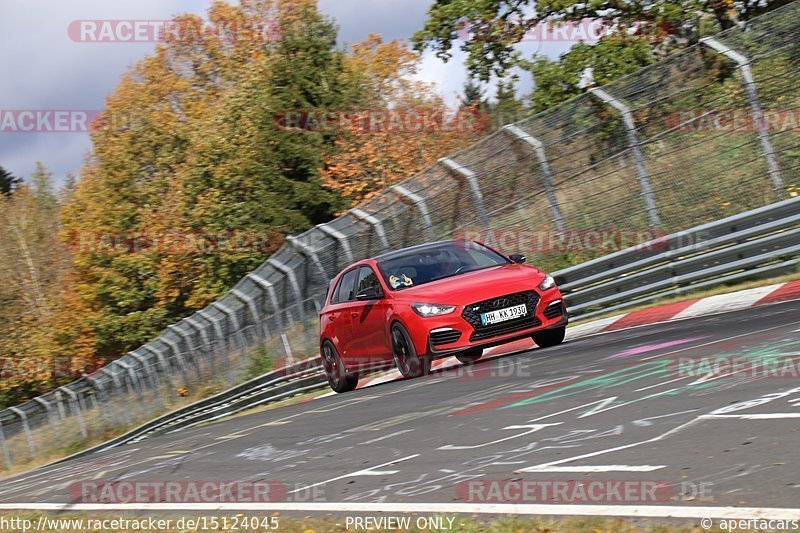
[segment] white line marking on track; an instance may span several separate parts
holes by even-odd
[[[596,451],[555,461],[541,464],[517,470],[517,472],[527,472],[531,469],[534,469],[553,466],[561,464],[573,462],[578,460],[635,447],[640,445],[659,441],[685,428],[698,422],[701,418],[697,417],[666,432],[653,438],[628,444]]]
[[[590,466],[538,467],[532,467],[524,470],[527,472],[550,473],[586,473],[609,472],[649,472],[665,468],[666,465],[595,465]]]
[[[498,514],[650,517],[663,518],[697,518],[728,519],[767,518],[775,520],[787,520],[800,519],[800,508],[726,507],[664,506],[540,504],[429,503],[397,503],[319,502],[279,502],[275,503],[162,503],[140,504],[85,504],[63,503],[0,503],[0,510],[77,511],[208,511],[231,510],[254,511],[299,511],[322,512],[409,513]]]
[[[397,471],[381,471],[380,473],[376,472],[376,469],[386,466],[391,465],[414,458],[421,454],[414,454],[409,456],[391,461],[365,469],[346,474],[324,481],[313,484],[303,486],[302,488],[296,489],[287,493],[288,494],[307,490],[314,487],[349,477],[352,477],[362,475],[377,475],[393,473],[397,473]]]
[[[360,443],[360,445],[364,445],[371,444],[402,434],[414,431],[414,429],[403,430],[399,431],[386,435],[373,439]]]
[[[708,419],[723,419],[727,418],[751,420],[783,419],[792,418],[800,418],[800,413],[765,413],[761,414],[731,414],[727,415],[723,414],[712,415],[714,414],[703,415],[699,418]]]
[[[502,428],[503,430],[522,429],[528,429],[528,431],[504,438],[499,439],[481,444],[475,445],[446,445],[436,448],[439,450],[455,450],[474,449],[506,441],[524,436],[538,431],[547,427],[561,425],[561,421],[557,423],[538,424],[526,425],[513,425]]]

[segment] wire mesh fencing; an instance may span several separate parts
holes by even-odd
[[[553,271],[616,251],[642,236],[644,241],[775,202],[800,193],[797,171],[800,154],[800,2],[795,2],[751,22],[747,28],[734,28],[692,46],[635,73],[508,126],[363,203],[330,222],[288,239],[282,248],[244,278],[220,300],[173,325],[156,338],[105,367],[45,395],[0,412],[0,466],[9,469],[57,458],[129,429],[171,409],[279,366],[318,353],[318,318],[331,278],[351,262],[393,249],[438,239],[461,237],[482,241],[508,252],[521,252],[541,268]]]

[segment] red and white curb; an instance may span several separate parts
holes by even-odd
[[[595,334],[664,322],[727,312],[778,302],[800,299],[800,280],[788,282],[696,299],[692,299],[643,309],[571,326],[567,330],[566,340],[573,340]],[[525,339],[486,350],[483,359],[487,359],[516,352],[529,350],[536,347],[532,340]],[[358,389],[398,380],[403,378],[395,369],[366,378],[359,383]],[[462,365],[454,356],[432,362],[432,370],[440,370]],[[331,396],[337,393],[330,392],[311,399]]]

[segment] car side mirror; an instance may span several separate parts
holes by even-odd
[[[526,261],[526,256],[522,254],[516,253],[518,254],[511,254],[509,255],[509,259],[513,262],[519,264],[525,263]]]
[[[375,287],[367,287],[357,293],[356,298],[357,301],[367,301],[380,299],[382,297],[382,293]]]

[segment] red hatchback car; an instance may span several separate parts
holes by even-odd
[[[542,348],[563,342],[568,319],[563,298],[552,277],[533,266],[524,265],[525,257],[518,254],[507,257],[484,245],[470,241],[445,241],[411,247],[355,263],[343,271],[331,282],[325,305],[320,314],[320,350],[325,371],[332,389],[338,393],[355,389],[360,374],[366,371],[395,364],[404,377],[414,377],[429,373],[432,359],[453,355],[463,363],[471,363],[480,357],[485,348],[528,337]]]

